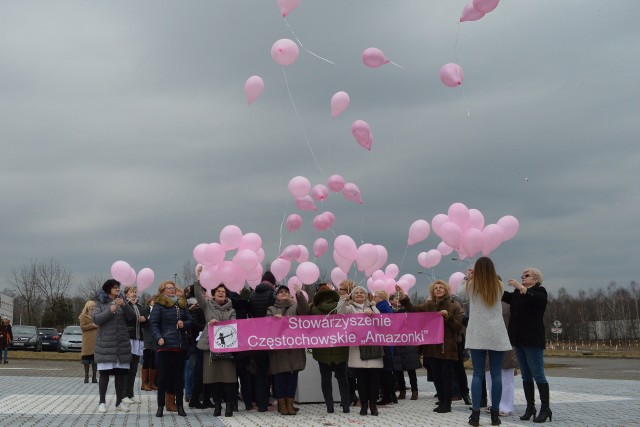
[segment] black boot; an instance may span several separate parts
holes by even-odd
[[[492,426],[497,426],[501,424],[501,421],[499,415],[499,409],[495,408],[497,409],[492,408],[490,412],[491,414],[491,420]]]
[[[216,400],[215,404],[214,415],[214,416],[219,417],[221,414],[221,404],[222,404],[220,400]]]
[[[446,402],[447,403],[441,401],[441,403],[434,411],[434,412],[441,413],[447,413],[451,412],[451,403],[450,401]]]
[[[225,417],[232,417],[234,409],[237,411],[235,407],[237,399],[236,386],[232,383],[225,383],[223,386],[224,396],[226,405],[225,408]]]
[[[88,383],[89,381],[89,365],[87,364],[85,365],[84,366],[85,375],[84,379],[84,383]]]
[[[187,416],[186,412],[184,411],[184,407],[182,402],[178,404],[177,405],[177,413],[178,415],[183,417]]]
[[[377,407],[375,400],[374,400],[369,403],[370,411],[372,416],[378,416],[378,412]]]
[[[225,417],[232,417],[233,415],[233,404],[231,403],[226,403],[225,410]]]
[[[480,414],[480,410],[472,410],[472,413],[469,418],[468,424],[472,426],[477,427],[481,424],[479,422]]]
[[[520,420],[528,420],[532,417],[536,418],[535,417],[536,413],[535,402],[535,390],[533,382],[527,382],[523,381],[523,386],[525,397],[527,403],[527,407],[525,412],[520,418]]]
[[[535,417],[534,422],[537,423],[544,423],[548,417],[550,422],[552,421],[552,412],[549,406],[549,387],[548,383],[537,383],[538,390],[540,395],[541,407],[537,417]]]
[[[360,415],[364,415],[363,416],[367,415],[368,407],[368,402],[365,400],[361,399],[361,402],[360,400],[361,406]]]
[[[327,412],[328,413],[334,413],[334,402],[332,401],[328,402],[326,402]]]
[[[156,417],[163,417],[163,412],[164,406],[158,406],[157,412],[156,413]]]
[[[471,399],[469,393],[470,392],[465,392],[467,393],[463,393],[462,398],[466,406],[467,405],[472,405]]]

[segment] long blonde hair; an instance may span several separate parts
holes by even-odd
[[[481,299],[487,306],[493,306],[500,301],[502,294],[503,286],[495,270],[495,266],[489,257],[481,257],[476,262],[473,271],[472,279],[467,285],[467,292],[471,298],[476,299],[479,295]]]
[[[85,304],[83,309],[79,317],[79,320],[81,320],[83,315],[87,315],[91,316],[92,314],[93,309],[95,306],[95,301],[93,300],[88,300]]]

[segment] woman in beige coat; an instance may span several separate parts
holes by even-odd
[[[96,338],[97,325],[93,323],[92,315],[95,304],[95,300],[89,300],[86,303],[79,317],[79,321],[82,332],[82,340],[81,363],[83,364],[85,373],[84,383],[89,383],[89,367],[91,364],[92,370],[92,383],[97,383],[97,366],[94,359],[94,353]]]

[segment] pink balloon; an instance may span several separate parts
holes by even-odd
[[[332,96],[331,103],[331,107],[332,117],[335,118],[343,112],[344,112],[349,105],[350,101],[350,97],[347,93],[343,91],[339,91]]]
[[[498,6],[499,2],[499,0],[472,0],[471,2],[474,9],[478,11],[486,14],[492,11]]]
[[[494,250],[499,247],[503,240],[504,234],[503,229],[499,226],[495,224],[488,224],[482,231],[484,242],[482,249],[483,256],[487,256]]]
[[[452,63],[448,63],[443,66],[440,70],[440,78],[442,82],[445,86],[452,87],[456,87],[461,85],[463,81],[464,75],[462,68],[458,64]]]
[[[411,226],[410,226],[407,243],[410,246],[416,243],[420,242],[424,240],[428,237],[430,231],[430,227],[427,221],[421,219],[413,222]]]
[[[309,301],[309,297],[306,291],[302,290],[301,289],[301,293],[307,302]]]
[[[130,274],[130,270],[131,268],[129,264],[124,261],[120,260],[113,263],[111,267],[111,276],[116,280],[122,283],[128,279]],[[195,254],[195,248],[194,251]]]
[[[298,244],[300,245],[297,245],[300,250],[300,254],[296,259],[295,261],[299,263],[307,262],[309,257],[309,252],[306,246],[302,245]]]
[[[338,175],[333,175],[329,177],[328,181],[328,185],[329,189],[334,192],[338,192],[342,191],[345,184],[344,178],[342,176]]]
[[[211,243],[205,246],[204,252],[204,256],[207,263],[215,265],[223,261],[225,256],[225,249],[218,243]]]
[[[413,287],[416,283],[416,278],[414,275],[410,274],[406,274],[402,276],[401,276],[399,280],[406,281],[408,285],[408,289],[409,288]]]
[[[313,249],[315,257],[318,258],[322,256],[328,250],[329,246],[329,245],[326,239],[322,238],[319,238],[314,241],[313,245]]]
[[[261,248],[257,250],[256,253],[258,256],[259,262],[262,262],[264,259],[266,255],[263,249]]]
[[[342,271],[347,275],[349,271],[354,260],[355,259],[349,259],[340,255],[338,251],[334,249],[333,254],[333,258],[336,263],[337,266],[342,269]]]
[[[256,75],[254,75],[247,79],[244,86],[245,95],[249,105],[256,99],[260,96],[264,89],[264,82],[262,78]]]
[[[355,202],[357,204],[363,204],[361,197],[360,191],[357,185],[353,183],[345,183],[343,190],[343,195],[347,200]]]
[[[238,269],[232,261],[224,261],[218,265],[217,270],[220,276],[221,282],[226,284],[226,283],[234,281],[238,275]]]
[[[233,292],[241,292],[244,287],[245,279],[242,277],[235,277],[235,278],[229,281],[225,282],[225,284],[226,288]]]
[[[315,283],[318,279],[320,274],[320,270],[316,264],[307,261],[302,263],[297,267],[296,271],[296,275],[300,280],[304,284],[311,284]]]
[[[357,254],[356,261],[358,270],[363,271],[367,268],[373,265],[377,260],[378,254],[378,250],[373,244],[366,243],[357,248]]]
[[[504,216],[497,221],[497,225],[502,229],[504,234],[503,237],[503,241],[509,240],[514,237],[517,233],[519,229],[519,222],[515,217],[508,215],[509,216]]]
[[[298,230],[301,226],[302,224],[302,218],[297,214],[292,214],[287,217],[285,221],[285,225],[288,231],[290,232],[294,232]]]
[[[136,279],[136,273],[134,269],[130,267],[127,277],[122,281],[121,280],[121,284],[125,287],[131,286],[135,283]]]
[[[238,246],[238,249],[249,249],[255,252],[257,252],[260,248],[261,250],[262,240],[259,234],[250,232],[243,235],[241,240]]]
[[[197,245],[196,245],[193,250],[193,256],[197,263],[205,264],[206,262],[205,254],[204,252],[207,246],[207,243],[201,243]],[[113,272],[112,275],[113,277]]]
[[[340,267],[336,267],[332,269],[331,274],[331,279],[336,288],[338,288],[339,284],[343,281],[347,279],[347,275]]]
[[[323,201],[327,199],[329,194],[328,191],[327,187],[322,184],[316,184],[311,190],[311,194],[313,198],[314,199],[318,201]]]
[[[484,238],[482,233],[479,229],[471,228],[464,232],[462,240],[462,247],[467,254],[471,257],[473,257],[482,250],[484,243]]]
[[[296,198],[295,201],[296,206],[303,211],[316,211],[318,210],[313,201],[311,197],[308,194],[300,198]]]
[[[449,219],[447,215],[441,214],[437,214],[437,216],[436,214],[432,220],[431,225],[431,226],[434,232],[437,236],[441,237],[441,229],[442,225],[443,225],[449,221]]]
[[[372,272],[376,270],[380,269],[387,261],[388,257],[388,253],[385,247],[381,245],[375,245],[378,253],[376,262],[369,268],[372,271],[367,275],[371,275]]]
[[[448,245],[453,248],[458,248],[460,244],[462,233],[461,229],[459,225],[451,221],[449,221],[441,227],[441,237],[444,242]]]
[[[361,120],[357,120],[352,123],[351,129],[354,137],[359,145],[370,151],[372,147],[372,134],[369,125],[365,121]]]
[[[448,216],[449,220],[453,222],[462,227],[466,224],[469,218],[469,210],[464,204],[460,203],[453,203],[448,210]]]
[[[418,261],[421,266],[425,268],[431,268],[439,264],[442,258],[442,254],[438,251],[436,249],[432,249],[427,252],[421,252],[418,256]]]
[[[457,292],[458,287],[460,284],[464,279],[464,274],[461,272],[454,272],[450,277],[448,283],[450,287],[450,293],[452,294],[456,294]]]
[[[299,198],[303,197],[307,195],[311,189],[311,185],[309,181],[306,177],[300,176],[296,176],[291,179],[288,184],[288,190],[295,198]]]
[[[251,281],[260,280],[263,274],[263,269],[262,265],[258,263],[254,268],[253,270],[245,272],[245,277],[248,282]]]
[[[232,250],[237,248],[242,238],[242,232],[240,228],[234,225],[226,225],[220,233],[220,243],[225,250]]]
[[[291,267],[291,262],[286,259],[282,258],[277,258],[271,263],[270,270],[274,275],[274,276],[278,282],[282,281],[289,271]]]
[[[288,245],[282,252],[279,257],[288,261],[294,261],[301,255],[301,251],[298,245]]]
[[[334,241],[334,248],[336,252],[346,259],[350,261],[354,261],[357,256],[357,246],[354,240],[350,236],[344,235],[338,235]]]
[[[326,215],[326,211],[321,214],[315,216],[313,220],[312,224],[315,229],[319,231],[324,231],[331,227],[332,223],[331,218],[330,216]]]
[[[399,269],[397,265],[395,264],[389,264],[385,269],[385,274],[386,278],[396,279],[395,278],[399,274]]]
[[[379,48],[371,47],[364,50],[362,54],[362,61],[367,67],[372,68],[377,68],[390,62],[385,56],[383,52]]]
[[[137,283],[138,291],[141,292],[145,290],[151,286],[154,280],[154,273],[152,269],[148,268],[144,268],[137,274]]]
[[[453,248],[450,247],[450,246],[443,242],[440,242],[437,247],[438,252],[439,252],[444,256],[451,254],[453,252]]]
[[[470,0],[464,7],[461,15],[459,21],[461,22],[472,21],[476,21],[482,18],[486,14],[477,10],[473,6],[473,0]]]
[[[299,278],[297,276],[293,276],[289,278],[287,282],[287,286],[289,289],[291,294],[293,295],[295,294],[294,287],[295,285],[299,285],[301,286],[303,285]]]
[[[200,275],[199,280],[202,286],[206,289],[211,290],[217,286],[218,284],[222,282],[222,277],[218,270],[218,266],[211,265],[207,266],[205,265]]]
[[[233,263],[238,266],[240,270],[246,271],[250,271],[254,269],[259,262],[258,257],[256,253],[248,249],[242,249],[237,252],[233,259]]]
[[[274,43],[271,49],[271,55],[273,60],[280,65],[285,66],[292,65],[297,59],[299,55],[299,49],[296,43],[289,39],[280,39]]]
[[[470,228],[474,228],[479,230],[483,230],[485,222],[483,214],[478,210],[473,208],[468,210],[469,215],[467,220],[463,226],[463,229],[466,230]]]
[[[297,8],[301,1],[302,0],[277,0],[277,3],[280,9],[282,16],[285,17],[290,13]]]

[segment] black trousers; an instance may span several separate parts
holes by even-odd
[[[432,374],[434,378],[434,382],[438,395],[438,399],[442,405],[450,405],[452,396],[453,368],[452,370],[453,361],[448,359],[429,358],[429,363],[432,370]]]
[[[329,364],[318,362],[321,376],[321,387],[324,399],[327,406],[333,407],[333,397],[332,374],[334,374],[338,384],[340,394],[341,404],[342,407],[349,407],[350,397],[349,382],[347,374],[347,363]]]
[[[375,368],[355,368],[358,392],[363,407],[367,404],[371,403],[376,404],[380,388],[380,373],[381,369]]]
[[[134,388],[135,380],[138,370],[140,356],[132,354],[132,356],[130,364],[130,368],[128,374],[124,378],[123,393],[124,397],[130,398],[134,398]]]
[[[157,402],[158,406],[165,406],[165,393],[175,391],[176,403],[179,407],[183,405],[184,385],[184,368],[186,355],[186,351],[160,351],[156,353],[157,358],[158,380]],[[169,389],[172,384],[173,390]]]
[[[397,385],[399,390],[402,390],[406,391],[406,385],[404,375],[404,371],[395,370],[395,372]],[[409,377],[410,386],[412,391],[418,391],[417,378],[416,370],[409,370],[405,372],[407,372]]]

